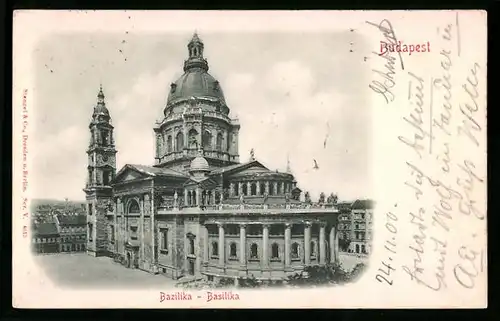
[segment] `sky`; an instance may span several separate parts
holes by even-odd
[[[241,124],[239,146],[240,162],[248,162],[250,149],[254,149],[256,158],[270,169],[286,170],[287,158],[302,191],[309,191],[314,199],[321,192],[338,194],[340,201],[371,197],[371,111],[369,98],[361,94],[360,86],[366,84],[369,70],[363,64],[363,53],[367,46],[359,35],[350,32],[308,33],[259,32],[207,33],[196,30],[205,45],[204,55],[210,67],[209,73],[220,81],[232,118],[238,118]],[[36,64],[35,99],[32,115],[34,135],[31,149],[34,154],[32,198],[47,198],[83,200],[87,161],[86,150],[90,136],[88,127],[101,82],[115,130],[118,170],[126,164],[154,164],[154,142],[153,123],[161,118],[171,83],[182,75],[183,62],[187,57],[187,45],[193,33],[137,33],[125,31],[118,33],[88,33],[54,34],[41,39],[33,53]],[[320,169],[313,170],[315,159]]]

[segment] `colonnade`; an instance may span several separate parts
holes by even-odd
[[[247,263],[246,246],[248,223],[217,223],[218,229],[218,265],[223,267],[226,263],[225,238],[225,225],[239,224],[240,234],[239,262],[242,267],[246,267]],[[269,232],[270,224],[266,223],[262,223],[262,248],[260,262],[263,267],[268,267],[270,263],[269,246]],[[305,266],[311,264],[311,231],[312,223],[307,221],[304,225],[304,249],[301,253],[301,259]],[[285,240],[284,245],[285,267],[291,266],[292,258],[292,236],[291,229],[293,224],[289,223],[284,223],[285,227],[284,236]],[[330,251],[329,260],[331,264],[338,260],[338,234],[335,226],[331,226],[329,237]],[[320,223],[319,234],[319,264],[327,264],[326,250],[326,223]],[[205,263],[209,263],[210,255],[209,232],[205,224],[205,229],[203,260]]]
[[[281,181],[282,182],[274,181],[249,181],[245,182],[236,182],[238,183],[230,182],[229,195],[230,197],[243,195],[246,196],[261,196],[265,194],[270,195],[282,195],[286,193],[290,193],[293,188],[294,188],[293,183],[289,182]]]
[[[184,189],[184,203],[185,207],[196,206],[200,206],[215,205],[217,202],[217,195],[218,193],[214,190],[203,190],[199,188],[194,189],[196,190],[190,190]]]

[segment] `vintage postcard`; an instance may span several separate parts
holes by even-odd
[[[483,11],[22,11],[14,12],[13,45],[13,306],[19,308],[487,308],[487,152],[486,137],[487,13]]]

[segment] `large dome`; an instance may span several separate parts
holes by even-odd
[[[200,68],[194,68],[186,71],[176,82],[171,84],[170,92],[168,98],[168,104],[181,99],[188,99],[192,97],[213,99],[217,99],[223,104],[225,104],[223,93],[218,81],[207,72]]]
[[[184,61],[184,73],[178,80],[171,84],[170,91],[167,102],[168,105],[178,100],[189,99],[193,97],[200,98],[205,98],[211,100],[215,100],[225,105],[225,101],[222,90],[217,80],[208,73],[209,68],[207,60],[203,56],[204,45],[203,43],[196,33],[195,33],[187,46],[189,55],[188,59]]]

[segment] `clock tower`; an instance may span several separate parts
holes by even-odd
[[[112,211],[112,191],[111,182],[116,174],[116,151],[114,142],[113,129],[110,115],[105,103],[103,91],[101,85],[97,98],[97,103],[94,107],[91,121],[89,125],[90,135],[90,142],[87,150],[88,158],[88,167],[87,182],[84,191],[86,193],[87,213],[87,253],[94,256],[100,256],[108,254],[108,238],[107,215],[109,211]]]

